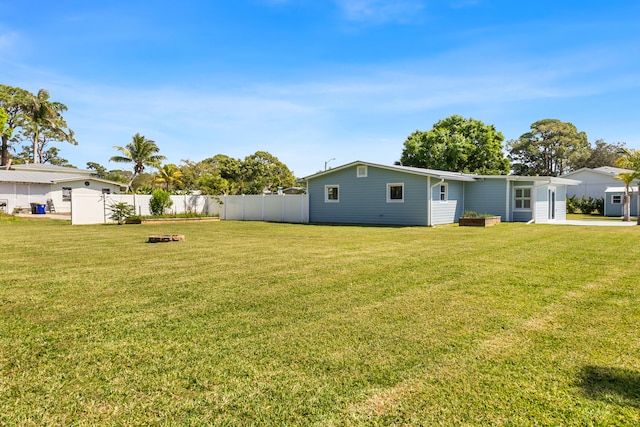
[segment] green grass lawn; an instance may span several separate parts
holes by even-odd
[[[62,221],[5,221],[0,221],[2,248],[0,283],[0,425],[314,425],[318,426],[551,425],[599,426],[640,425],[640,227],[571,227],[504,223],[490,228],[447,226],[437,228],[324,226],[237,222],[110,226],[72,226]],[[147,244],[151,234],[185,234],[184,242]]]

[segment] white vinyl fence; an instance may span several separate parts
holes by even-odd
[[[309,219],[308,199],[307,195],[259,195],[225,196],[182,195],[170,197],[174,204],[169,211],[173,213],[191,212],[209,214],[218,214],[222,220],[236,220],[299,223],[308,223]],[[72,224],[76,225],[110,223],[114,222],[109,218],[111,214],[110,206],[115,203],[124,202],[134,206],[137,215],[150,215],[149,204],[151,195],[111,194],[105,194],[101,195],[72,192],[71,211]]]

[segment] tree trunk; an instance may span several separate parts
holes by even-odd
[[[626,190],[623,199],[623,221],[630,221],[630,198],[627,191],[626,193]]]

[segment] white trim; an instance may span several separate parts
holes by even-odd
[[[366,165],[358,165],[356,168],[356,177],[359,178],[366,178],[368,175],[368,166]],[[363,171],[363,173],[360,172]]]
[[[324,185],[325,189],[324,193],[325,203],[339,203],[340,197],[340,192],[339,185]],[[331,188],[336,188],[337,190],[337,199],[329,199],[329,195],[328,190]]]
[[[448,201],[448,183],[446,182],[442,182],[438,185],[440,186],[438,196],[438,201],[441,203],[447,203]],[[442,187],[444,187],[444,192],[442,191]],[[444,199],[442,199],[443,193],[444,195]]]
[[[533,186],[514,186],[513,193],[513,212],[528,212],[532,210],[534,204],[533,191]],[[529,208],[522,207],[518,208],[517,203],[518,199],[523,201],[529,199]],[[517,196],[517,190],[525,190],[527,189],[529,190],[529,197],[523,196],[519,198]]]
[[[386,202],[389,203],[404,203],[405,198],[404,183],[387,183],[386,186]],[[398,199],[392,199],[391,196],[391,188],[393,187],[401,187],[401,192],[402,198]]]

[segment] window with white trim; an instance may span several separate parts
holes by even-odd
[[[527,187],[520,188],[514,188],[514,208],[516,209],[527,210],[531,209],[531,188]]]
[[[448,201],[448,184],[446,183],[444,183],[439,185],[439,201],[444,202]]]
[[[387,203],[400,203],[404,202],[404,183],[387,183]]]
[[[70,187],[62,187],[62,200],[65,201],[71,201],[71,196],[72,188]]]
[[[337,185],[326,185],[325,188],[325,202],[328,202],[335,203],[339,202],[339,186]]]
[[[622,195],[612,195],[611,198],[611,203],[614,204],[621,204],[622,202]]]
[[[367,177],[368,173],[368,169],[366,165],[359,165],[361,166],[357,166],[357,177],[360,178]]]

